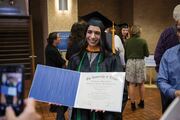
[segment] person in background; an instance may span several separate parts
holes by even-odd
[[[129,30],[129,25],[127,23],[123,23],[121,24],[117,24],[116,26],[117,32],[115,33],[119,34],[121,42],[123,46],[124,47],[125,47],[125,42],[126,42],[129,37],[130,39]],[[123,64],[125,70],[125,64],[126,66],[125,59],[126,59],[125,56],[125,48],[124,48],[124,52],[121,52],[121,61],[124,61],[122,62]]]
[[[45,55],[46,61],[46,65],[54,67],[63,68],[67,67],[66,66],[66,61],[65,61],[60,53],[56,47],[61,42],[59,34],[57,32],[54,32],[50,33],[48,38],[47,41],[48,43],[45,49]],[[66,112],[67,108],[68,107],[60,106],[59,106],[51,104],[50,107],[50,111],[53,112],[57,112],[56,120],[65,120],[64,113]]]
[[[6,108],[6,115],[4,119],[0,119],[3,120],[40,120],[41,118],[41,116],[36,112],[35,107],[35,101],[31,98],[29,98],[25,100],[25,106],[26,104],[25,108],[22,113],[18,116],[16,116],[14,111],[13,110],[11,106],[10,108],[10,106]]]
[[[125,56],[124,57],[125,53],[124,47],[122,41],[118,35],[116,35],[114,36],[115,44],[115,49],[119,54],[121,62],[121,63],[123,66],[124,69],[125,67],[125,58],[124,60]]]
[[[10,105],[17,105],[19,101],[20,102],[22,101],[18,99],[20,96],[21,91],[22,93],[21,89],[18,89],[22,87],[19,81],[18,80],[19,76],[15,73],[8,73],[3,75],[6,79],[5,80],[5,81],[2,82],[2,84],[3,86],[8,88],[10,90],[11,88],[15,88],[15,91],[8,94],[9,93],[5,93],[1,95],[1,102],[7,105],[7,106]]]
[[[81,51],[70,59],[68,64],[68,68],[72,70],[76,70],[80,72],[114,72],[123,71],[123,69],[119,59],[111,52],[106,49],[105,44],[106,37],[105,32],[105,28],[101,18],[93,18],[94,13],[93,15],[92,13],[91,16],[88,21],[88,26],[86,30],[86,33],[85,42],[82,47]],[[72,120],[115,120],[116,114],[115,112],[111,112],[105,111],[106,112],[93,110],[93,111],[85,109],[78,109],[74,108],[72,114]],[[123,104],[125,104],[127,100],[125,100],[126,96],[124,96],[123,99]],[[123,93],[127,92],[125,89]],[[121,114],[122,116],[122,113],[118,113]]]
[[[177,45],[178,43],[179,45],[179,42],[178,37],[176,33],[177,33],[177,27],[175,27],[179,24],[180,24],[178,21],[180,21],[180,4],[179,4],[174,8],[173,13],[173,17],[175,21],[175,25],[174,25],[170,27],[165,29],[161,34],[159,39],[155,50],[154,59],[156,63],[156,65],[155,69],[158,74],[159,70],[159,65],[162,57],[165,51],[170,48]],[[161,96],[162,108],[162,112],[163,114],[166,108],[167,108],[166,104],[165,97],[162,93],[161,89],[160,92]]]
[[[162,98],[164,102],[163,105],[163,112],[165,112],[165,111],[174,99],[179,96],[180,98],[180,74],[179,76],[180,70],[180,44],[177,45],[173,47],[168,49],[163,55],[161,60],[160,65],[159,71],[157,79],[157,85],[161,92],[162,92],[163,98]],[[180,43],[180,19],[177,21],[176,28],[176,34],[178,38],[178,39]],[[179,6],[178,5],[180,11],[180,4]],[[180,15],[180,13],[178,14]],[[180,16],[178,17],[180,18]]]
[[[67,50],[66,55],[66,59],[69,60],[72,56],[73,55],[78,52],[80,51],[81,47],[82,43],[83,45],[83,41],[85,38],[85,30],[87,25],[85,24],[87,23],[80,23],[76,22],[78,23],[74,23],[71,28],[71,32],[69,37]]]
[[[135,97],[135,86],[138,85],[139,89],[140,101],[138,105],[140,108],[144,108],[144,83],[146,79],[145,67],[145,63],[144,59],[145,55],[147,57],[149,56],[149,52],[147,44],[145,40],[141,38],[140,37],[141,31],[142,31],[140,26],[136,25],[132,25],[130,33],[131,33],[131,38],[126,41],[125,48],[125,54],[127,59],[126,70],[126,79],[129,83],[129,95],[131,102],[131,110],[134,111],[136,110]]]
[[[66,62],[63,58],[61,54],[57,48],[57,45],[60,44],[61,40],[59,34],[57,32],[53,32],[51,33],[50,33],[48,38],[47,41],[48,43],[45,49],[45,55],[46,65],[54,67],[65,68]]]
[[[124,46],[122,42],[122,41],[119,36],[115,34],[114,37],[115,49],[117,54],[119,54],[120,59],[121,63],[125,69],[125,61],[124,57],[125,53]],[[106,31],[106,40],[109,47],[108,50],[109,48],[112,52],[112,46],[111,48],[112,44],[112,28],[108,27],[110,28],[106,28],[105,33]]]
[[[175,25],[174,25],[170,27],[165,29],[161,34],[156,47],[155,52],[154,59],[156,63],[156,68],[155,68],[158,73],[159,69],[159,66],[162,56],[166,50],[178,44],[179,44],[178,38],[176,33],[177,29],[176,26],[178,22],[180,19],[180,4],[176,6],[173,11],[173,17],[175,21]]]
[[[126,68],[126,65],[125,58],[126,60],[125,56],[125,43],[128,38],[130,38],[129,29],[129,25],[127,23],[123,23],[121,24],[117,24],[116,27],[117,31],[116,29],[117,32],[116,32],[120,37],[120,39],[124,49],[123,53],[122,51],[121,54],[120,53],[121,56],[121,60],[124,67],[124,72]],[[129,87],[129,83],[126,79],[127,87]],[[129,95],[128,97],[128,101],[130,99]]]
[[[126,40],[130,38],[129,31],[129,27],[127,23],[121,23],[123,24],[119,24],[118,26],[120,29],[120,35],[119,35],[121,40],[124,46],[126,41]]]

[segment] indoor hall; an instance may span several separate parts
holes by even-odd
[[[152,88],[148,88],[146,89],[145,102],[145,108],[143,109],[138,108],[135,112],[131,111],[130,107],[130,102],[128,99],[128,101],[123,114],[123,120],[159,120],[161,115],[161,105],[159,92],[156,88],[150,89]],[[42,119],[45,120],[54,120],[56,116],[56,114],[54,113],[50,113],[49,110],[49,105],[44,103],[38,103],[37,106],[37,111],[42,115]]]
[[[47,40],[48,34],[55,31],[61,33],[65,36],[69,34],[72,24],[80,19],[80,17],[94,11],[98,11],[115,23],[119,24],[124,23],[128,23],[130,27],[134,24],[140,25],[143,31],[142,36],[147,42],[149,49],[150,55],[154,56],[155,49],[159,38],[162,31],[169,26],[173,25],[174,21],[172,15],[173,8],[180,3],[179,0],[154,0],[150,1],[140,0],[110,0],[104,1],[98,0],[28,0],[0,0],[0,65],[24,64],[25,68],[25,84],[26,92],[25,96],[27,97],[31,84],[33,77],[37,64],[45,64],[45,48],[47,44]],[[128,100],[123,116],[124,120],[134,120],[138,119],[147,120],[155,120],[160,118],[161,114],[161,101],[159,91],[155,84],[156,79],[157,75],[155,70],[155,66],[148,66],[146,70],[147,75],[147,79],[145,91],[145,108],[141,109],[137,108],[133,113],[130,108],[131,106],[130,100]],[[42,116],[43,120],[55,119],[55,114],[49,112],[49,105],[44,103],[37,103],[37,110]],[[63,48],[60,51],[65,59],[66,49]],[[16,9],[10,9],[10,11],[4,11],[3,7],[14,8]],[[59,2],[66,1],[67,3],[62,7]],[[16,14],[17,10],[19,12]]]

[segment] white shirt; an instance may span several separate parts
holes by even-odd
[[[122,65],[125,65],[125,58],[124,60],[125,51],[121,40],[119,36],[117,35],[115,35],[114,38],[115,44],[115,48],[117,52],[118,50],[121,62]]]

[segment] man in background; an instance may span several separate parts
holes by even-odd
[[[156,51],[155,56],[155,58],[157,65],[156,69],[158,73],[157,84],[159,88],[161,93],[162,107],[162,112],[166,112],[165,111],[169,105],[173,100],[175,97],[180,96],[180,75],[179,77],[180,69],[180,47],[179,43],[180,37],[180,5],[177,5],[174,9],[173,16],[176,22],[176,25],[166,30],[170,32],[169,33],[161,35],[163,39],[159,41]],[[159,66],[159,61],[161,60],[160,64],[160,69]],[[161,58],[161,56],[163,56],[162,59]],[[162,48],[165,47],[165,49]],[[164,51],[167,50],[166,52]]]

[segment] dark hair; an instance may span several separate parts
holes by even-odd
[[[105,27],[102,21],[98,19],[94,18],[93,18],[88,21],[88,25],[98,26],[101,30],[101,31],[105,31]]]
[[[48,44],[52,45],[54,40],[58,37],[57,36],[58,32],[53,32],[51,33],[50,33],[47,39]]]
[[[85,31],[86,34],[87,32],[87,31],[90,25],[99,27],[101,31],[101,37],[99,42],[100,48],[100,52],[103,53],[103,57],[102,61],[105,57],[107,52],[105,45],[106,47],[106,34],[104,30],[104,27],[101,25],[103,25],[101,21],[96,20],[94,21],[88,22],[88,25]],[[84,44],[82,46],[82,50],[80,51],[80,55],[82,58],[83,53],[87,47],[88,45],[87,41],[85,40]]]
[[[82,48],[82,44],[85,38],[85,32],[87,25],[86,23],[74,23],[71,28],[71,32],[69,37],[67,50],[66,55],[66,59],[69,60],[74,54],[79,52]]]
[[[78,23],[74,23],[71,28],[71,36],[78,38],[84,38],[85,34],[85,30],[87,26],[87,24],[85,23],[80,23],[76,22]]]
[[[74,23],[71,28],[71,33],[69,37],[68,47],[70,47],[76,43],[80,42],[80,41],[84,40],[85,36],[85,31],[87,27],[87,24],[85,23]]]

